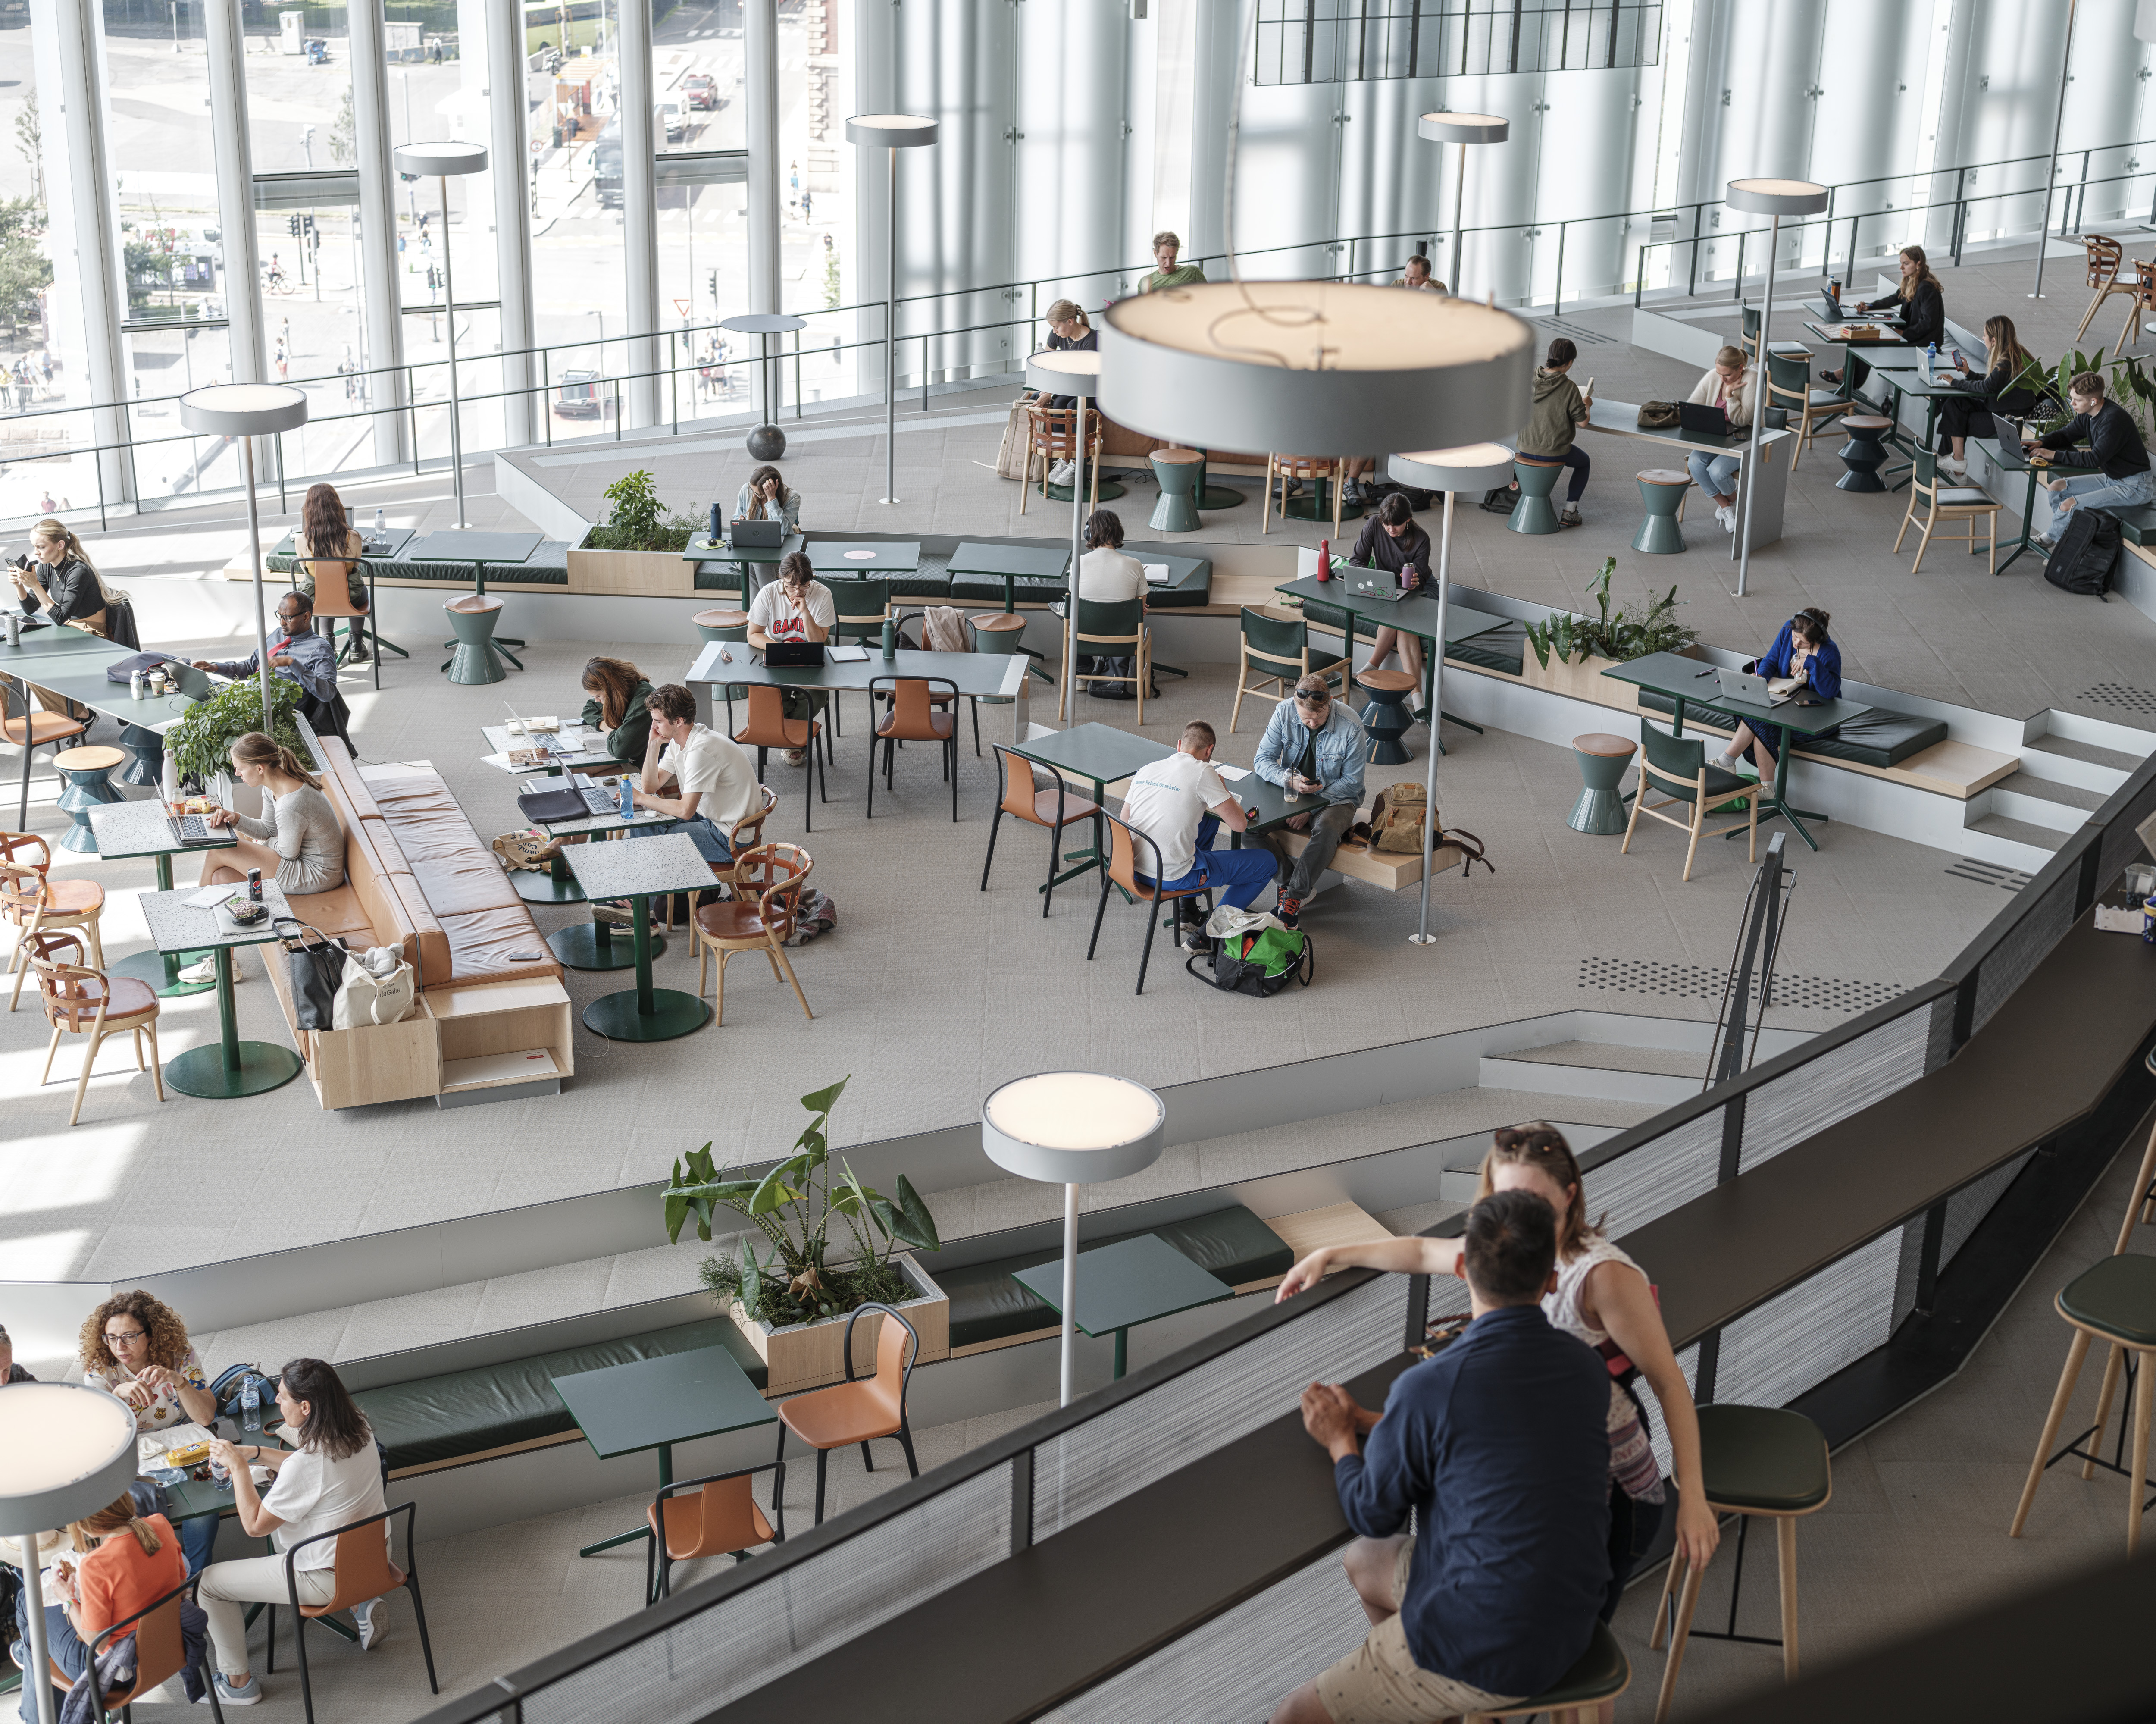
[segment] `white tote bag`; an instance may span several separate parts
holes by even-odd
[[[416,984],[413,965],[403,960],[399,948],[384,947],[349,955],[333,1005],[331,1028],[341,1031],[367,1026],[395,1024],[409,1016],[416,1007]]]

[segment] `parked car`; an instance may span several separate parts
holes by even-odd
[[[565,419],[602,419],[617,416],[619,400],[614,383],[595,370],[572,369],[565,372],[556,393],[553,413]]]
[[[716,110],[721,105],[716,79],[709,74],[691,73],[682,79],[680,87],[687,106],[691,110],[706,111]]]
[[[668,101],[659,105],[658,112],[659,126],[665,142],[670,143],[680,141],[686,130],[686,117],[679,102]]]

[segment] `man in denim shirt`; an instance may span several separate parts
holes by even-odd
[[[288,592],[277,605],[277,629],[268,640],[271,671],[299,682],[309,695],[319,701],[331,701],[337,691],[335,652],[328,641],[314,633],[311,602],[304,594]],[[241,680],[257,674],[259,653],[250,653],[243,659],[227,661],[193,661],[194,667]]]
[[[1297,794],[1324,796],[1327,805],[1312,814],[1297,815],[1287,823],[1292,830],[1307,832],[1310,841],[1299,858],[1290,857],[1285,844],[1270,833],[1252,835],[1255,841],[1276,852],[1281,919],[1289,927],[1298,926],[1301,902],[1311,894],[1353,824],[1363,798],[1363,771],[1369,753],[1368,737],[1359,718],[1343,704],[1335,702],[1323,675],[1312,673],[1297,682],[1293,697],[1277,705],[1257,749],[1254,766],[1259,776]]]

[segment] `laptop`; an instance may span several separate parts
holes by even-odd
[[[737,519],[730,524],[728,542],[733,548],[777,548],[783,544],[787,537],[787,522],[781,519]]]
[[[572,757],[582,751],[566,744],[558,730],[553,733],[535,733],[530,729],[511,704],[505,701],[504,707],[511,721],[508,728],[514,736],[521,736],[525,748],[536,747],[543,749],[551,755],[559,757]]]
[[[1718,405],[1685,402],[1678,404],[1680,430],[1688,434],[1725,439],[1730,435],[1730,427],[1725,410]]]
[[[765,649],[764,663],[768,668],[821,668],[826,662],[825,644],[822,641],[795,641],[772,639]]]
[[[1790,692],[1775,692],[1766,677],[1754,673],[1722,669],[1717,672],[1719,690],[1722,699],[1769,708],[1784,703],[1790,697]]]
[[[1344,592],[1351,595],[1382,601],[1397,601],[1407,596],[1407,590],[1402,587],[1398,576],[1387,570],[1349,567],[1340,574]]]
[[[216,692],[218,686],[208,674],[184,661],[168,659],[162,666],[167,677],[174,684],[178,693],[191,701],[198,702],[208,700]]]
[[[222,845],[228,841],[222,830],[210,826],[206,816],[199,814],[187,814],[174,816],[167,814],[167,821],[176,841],[182,845]]]

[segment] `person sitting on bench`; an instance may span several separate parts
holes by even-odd
[[[1297,795],[1323,797],[1324,808],[1291,817],[1288,827],[1308,834],[1309,841],[1299,857],[1291,857],[1285,842],[1273,833],[1255,834],[1253,841],[1273,852],[1278,860],[1281,888],[1276,913],[1289,928],[1297,927],[1303,901],[1310,896],[1353,824],[1363,798],[1363,772],[1369,754],[1368,735],[1358,715],[1334,699],[1323,675],[1314,672],[1298,681],[1292,697],[1278,703],[1261,738],[1253,765],[1258,775]]]
[[[2084,470],[2076,476],[2045,479],[2042,488],[2059,501],[2050,502],[2050,518],[2035,543],[2048,553],[2076,507],[2112,509],[2145,506],[2156,500],[2156,481],[2138,427],[2127,410],[2107,399],[2102,375],[2092,371],[2078,373],[2069,383],[2069,404],[2076,416],[2066,425],[2036,440],[2025,429],[2024,438],[2056,452],[2056,466]],[[2087,450],[2074,447],[2086,440]]]

